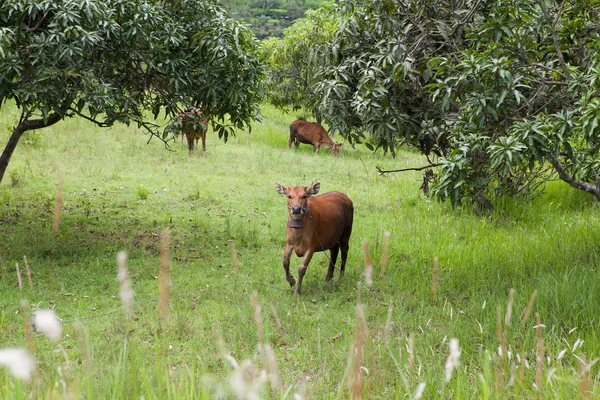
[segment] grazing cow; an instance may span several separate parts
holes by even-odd
[[[276,189],[279,194],[287,196],[288,220],[286,231],[286,242],[284,248],[283,265],[287,280],[292,287],[295,283],[295,279],[290,273],[289,268],[292,251],[299,257],[304,257],[298,271],[298,281],[294,295],[300,295],[303,278],[314,253],[322,251],[330,250],[330,261],[325,281],[329,282],[333,279],[335,265],[340,248],[341,250],[341,258],[340,277],[344,274],[353,222],[353,204],[346,194],[338,192],[329,192],[315,197],[320,188],[320,183],[318,182],[310,187],[300,186],[285,187],[276,182]]]
[[[188,144],[189,153],[191,154],[194,149],[194,141],[197,148],[199,139],[202,139],[202,150],[206,152],[206,135],[208,128],[208,122],[199,108],[195,107],[191,107],[177,114],[182,121],[182,134],[186,136]]]
[[[314,151],[318,150],[320,146],[328,147],[335,156],[339,155],[339,149],[344,143],[336,143],[331,140],[323,126],[317,123],[307,121],[303,119],[294,120],[290,125],[290,138],[287,145],[291,148],[293,142],[298,149],[299,143],[309,144],[313,144]]]

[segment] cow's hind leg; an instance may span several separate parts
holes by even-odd
[[[202,145],[202,150],[205,151],[206,151],[206,133],[205,133],[201,135]]]
[[[194,139],[193,134],[186,134],[186,138],[187,138],[189,154],[192,154],[194,149]]]
[[[348,254],[349,246],[350,232],[346,233],[348,234],[345,233],[340,240],[341,258],[340,274],[340,278],[344,275],[347,258]]]
[[[290,137],[288,143],[288,147],[291,148],[292,144],[295,144],[296,148],[298,147],[297,134],[297,130],[294,128],[290,127]]]
[[[329,283],[333,279],[335,266],[339,252],[341,246],[337,245],[330,250],[330,258],[328,270],[325,280],[325,282]]]

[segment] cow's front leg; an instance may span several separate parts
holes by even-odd
[[[298,274],[298,283],[296,287],[295,295],[298,296],[301,294],[301,287],[303,278],[314,253],[312,251],[308,251],[305,255],[302,261],[302,265],[299,267]]]
[[[294,286],[295,282],[296,282],[294,277],[290,274],[289,268],[290,262],[290,258],[293,250],[292,246],[286,243],[284,250],[283,266],[285,271],[287,281],[289,282],[290,286]]]

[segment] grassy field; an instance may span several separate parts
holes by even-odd
[[[27,134],[17,148],[0,189],[0,348],[25,347],[38,362],[30,384],[13,378],[6,368],[0,370],[0,398],[85,398],[89,399],[156,398],[462,398],[600,398],[598,358],[600,354],[600,211],[592,198],[556,182],[547,185],[544,195],[529,203],[505,199],[491,215],[482,217],[423,197],[418,172],[379,176],[375,167],[398,168],[422,165],[419,155],[403,150],[396,159],[345,145],[337,159],[325,149],[316,155],[308,145],[294,151],[287,148],[289,122],[296,117],[264,107],[265,121],[223,143],[209,131],[206,152],[189,156],[185,144],[172,142],[170,149],[130,127],[100,129],[79,120],[65,120],[48,129]],[[346,275],[332,284],[324,284],[328,258],[325,252],[314,256],[304,280],[302,297],[295,297],[284,276],[282,261],[286,214],[285,199],[275,191],[275,182],[306,185],[319,179],[322,191],[343,191],[354,201],[355,217]],[[57,343],[30,329],[31,312],[52,307],[62,320],[63,334]],[[124,312],[117,275],[117,252],[127,252],[127,266],[135,294],[131,318]],[[13,108],[0,110],[0,148],[4,145],[18,116]],[[367,244],[374,265],[372,286],[366,285],[363,241]],[[160,294],[161,268],[169,267],[169,293]],[[15,266],[25,271],[25,256],[32,272],[31,287],[25,273],[19,288]],[[448,361],[452,338],[457,338],[461,353]],[[301,260],[294,255],[291,269],[295,276]],[[385,251],[385,232],[389,232],[389,249]],[[449,380],[445,374],[456,367]]]

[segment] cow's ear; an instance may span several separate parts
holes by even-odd
[[[276,182],[276,189],[279,194],[284,195],[286,194],[287,188]]]
[[[311,195],[315,195],[319,192],[320,188],[320,182],[315,182],[310,189],[310,193]]]

